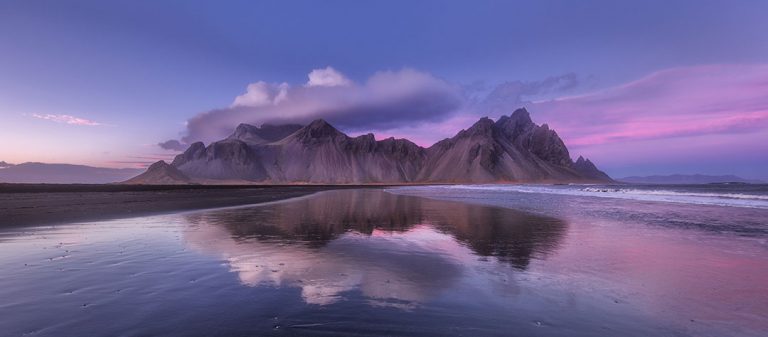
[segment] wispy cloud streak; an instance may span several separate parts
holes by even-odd
[[[104,124],[95,121],[83,118],[76,117],[71,115],[61,114],[31,114],[32,117],[36,118],[65,124],[83,126],[99,126]]]

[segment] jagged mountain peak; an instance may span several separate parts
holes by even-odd
[[[536,127],[536,124],[531,120],[530,115],[526,109],[522,108],[515,110],[510,116],[502,116],[496,121],[495,125],[509,138],[516,138],[520,135],[527,132]]]
[[[488,117],[486,115],[485,117],[481,117],[471,128],[489,128],[493,126],[495,122]]]
[[[589,179],[604,181],[613,181],[608,175],[601,171],[588,159],[580,155],[578,159],[571,166],[574,170],[578,172],[583,176]]]
[[[233,139],[244,139],[242,140],[249,138],[256,137],[259,139],[263,139],[259,135],[259,128],[253,125],[242,123],[237,126],[233,132],[228,138]]]
[[[171,164],[172,166],[177,167],[187,162],[197,160],[205,157],[206,148],[203,142],[195,142],[190,145],[184,152],[180,154],[175,157]]]
[[[243,141],[249,144],[262,144],[280,140],[302,128],[302,125],[296,124],[275,125],[271,124],[263,124],[259,127],[241,122],[227,139],[235,139]]]
[[[334,127],[326,121],[322,119],[316,119],[306,126],[297,131],[295,135],[302,140],[315,140],[328,139],[340,137],[347,137],[346,135]]]
[[[169,185],[188,184],[192,183],[191,179],[177,168],[161,160],[151,164],[145,172],[124,182],[127,184],[165,184]]]
[[[365,134],[355,137],[355,139],[363,139],[367,141],[375,141],[375,135],[372,133],[368,133],[366,134]]]
[[[148,170],[152,171],[153,170],[163,169],[164,168],[170,166],[169,164],[162,160],[161,160],[151,164],[148,168]]]
[[[199,142],[199,141],[191,144],[187,151],[196,151],[200,149],[205,149],[205,146],[203,142]]]
[[[315,119],[306,126],[306,128],[311,129],[331,129],[336,130],[332,125],[325,120],[323,119]]]
[[[522,122],[528,123],[532,123],[532,121],[529,113],[526,108],[520,108],[516,110],[510,115],[510,119]]]
[[[466,134],[471,136],[478,135],[486,135],[490,136],[492,132],[494,124],[494,121],[487,117],[482,117],[469,128],[466,130]]]
[[[255,126],[250,124],[245,123],[241,123],[235,128],[235,132],[246,132],[254,129],[258,129],[259,128]]]
[[[574,165],[584,165],[584,166],[593,168],[597,169],[593,162],[591,160],[580,155],[574,163]]]

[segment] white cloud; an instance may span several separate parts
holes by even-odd
[[[322,69],[316,69],[311,71],[308,75],[308,81],[306,84],[307,87],[313,87],[317,86],[322,87],[349,86],[353,82],[347,78],[342,74],[333,68],[329,66]]]
[[[234,107],[239,106],[254,107],[277,104],[287,98],[287,94],[289,87],[288,83],[275,84],[271,84],[263,81],[259,81],[248,85],[244,94],[237,96],[231,106]]]

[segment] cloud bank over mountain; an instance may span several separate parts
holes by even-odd
[[[240,123],[265,124],[307,123],[313,119],[323,118],[346,130],[358,130],[370,128],[387,129],[415,123],[440,121],[459,110],[465,101],[460,87],[426,73],[410,69],[377,72],[363,83],[355,83],[331,67],[310,71],[306,84],[293,86],[286,83],[274,83],[258,82],[248,85],[245,93],[237,96],[231,106],[201,113],[188,120],[186,134],[181,141],[186,144],[196,141],[207,142],[218,139],[232,132],[233,128]],[[167,149],[174,149],[176,144],[165,142],[161,146]]]

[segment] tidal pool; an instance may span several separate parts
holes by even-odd
[[[710,235],[701,231],[650,226],[631,221],[528,213],[508,208],[430,199],[371,189],[331,191],[277,203],[98,222],[1,230],[0,239],[0,335],[97,336],[367,335],[502,336],[518,335],[555,336],[632,335],[643,336],[760,335],[768,331],[767,259],[764,241]]]

